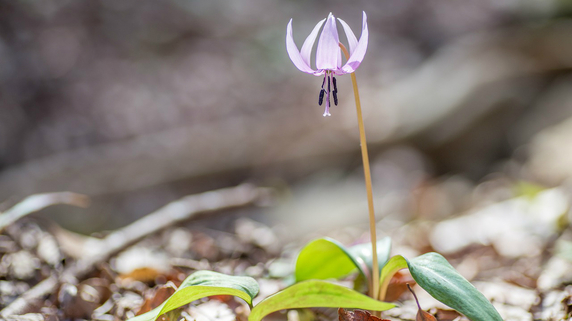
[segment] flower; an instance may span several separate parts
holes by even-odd
[[[327,18],[318,22],[299,50],[294,42],[292,32],[292,18],[288,24],[286,38],[286,46],[289,57],[297,68],[303,72],[319,76],[324,75],[324,79],[322,85],[319,96],[319,106],[323,103],[324,95],[326,96],[324,116],[330,116],[330,93],[332,93],[335,105],[337,105],[337,86],[334,75],[340,75],[352,73],[358,68],[364,57],[367,50],[368,40],[367,15],[363,11],[362,31],[359,42],[347,23],[338,18],[345,32],[349,45],[349,50],[350,56],[346,63],[342,66],[342,59],[339,38],[336,25],[336,19],[331,12]],[[312,69],[310,65],[310,57],[313,46],[319,31],[323,24],[324,26],[317,45],[315,62],[316,66],[316,70]],[[330,83],[333,83],[333,91],[331,91]],[[323,88],[326,84],[327,78],[327,88]]]

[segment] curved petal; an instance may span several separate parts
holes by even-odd
[[[337,70],[341,65],[341,58],[339,44],[339,38],[337,30],[335,17],[330,13],[326,21],[318,43],[316,55],[316,66],[319,71],[321,69],[326,70]]]
[[[326,19],[324,19],[319,22],[316,25],[310,34],[306,39],[303,44],[301,50],[301,55],[304,61],[309,66],[311,66],[311,62],[310,58],[312,49],[315,41],[317,37],[319,30]]]
[[[292,18],[287,27],[286,42],[286,46],[287,52],[291,60],[294,64],[299,70],[307,73],[314,74],[315,72],[305,61],[297,47],[293,39],[292,30]]]
[[[368,42],[368,38],[367,17],[364,11],[363,13],[362,32],[360,38],[356,47],[353,53],[351,53],[350,57],[346,63],[341,69],[345,73],[350,73],[354,72],[358,68],[362,61],[364,57],[367,50]]]
[[[350,55],[354,52],[356,47],[358,43],[357,39],[355,35],[349,26],[346,22],[339,18],[338,19],[338,20],[341,24],[345,32],[348,41],[349,47],[349,51]]]

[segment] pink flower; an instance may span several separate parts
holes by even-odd
[[[342,58],[335,18],[331,12],[327,18],[318,22],[299,50],[294,42],[292,32],[292,18],[287,26],[286,43],[287,53],[294,64],[300,71],[318,76],[325,75],[319,97],[319,106],[323,101],[324,95],[326,95],[325,109],[324,116],[330,116],[329,110],[330,106],[330,93],[332,93],[335,105],[337,105],[337,87],[334,75],[341,75],[355,72],[361,63],[367,50],[368,39],[367,17],[364,11],[363,13],[362,31],[359,42],[347,23],[338,18],[346,34],[349,44],[350,59],[342,66]],[[316,69],[312,69],[310,65],[310,57],[313,46],[319,31],[323,24],[324,26],[319,39],[316,52]],[[331,91],[330,83],[333,83],[333,91]],[[327,80],[327,88],[324,88]]]

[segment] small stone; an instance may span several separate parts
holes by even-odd
[[[10,277],[17,279],[23,280],[27,280],[33,278],[36,270],[39,266],[39,260],[35,257],[28,251],[23,250],[12,254],[5,255],[2,260],[2,264],[7,263],[8,265],[8,273]]]
[[[45,233],[41,233],[44,234],[40,238],[40,242],[38,243],[37,252],[38,257],[43,260],[51,266],[54,267],[59,265],[62,259],[62,255],[60,251],[59,246],[55,238],[51,234]]]

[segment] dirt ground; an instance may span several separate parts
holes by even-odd
[[[31,196],[2,214],[0,298],[3,318],[9,320],[123,320],[149,310],[166,299],[187,276],[197,270],[211,270],[234,275],[249,275],[260,283],[260,293],[254,303],[286,286],[297,251],[311,235],[296,241],[284,241],[278,226],[267,226],[248,217],[248,212],[273,207],[274,190],[246,185],[189,196],[170,204],[124,228],[88,237],[72,233],[41,217],[41,208],[63,203],[69,206],[87,206],[87,198],[70,192]],[[506,190],[512,182],[488,181],[492,185],[475,207],[458,216],[439,220],[427,219],[430,213],[420,211],[414,219],[396,224],[389,216],[378,220],[379,233],[393,236],[393,253],[411,257],[429,251],[439,251],[494,304],[504,320],[566,320],[570,319],[572,291],[572,246],[568,221],[569,202],[562,188],[546,189],[525,185],[519,192]],[[179,309],[182,320],[246,320],[249,310],[246,304],[235,298],[218,297],[201,300]],[[316,309],[275,313],[267,318],[274,320],[332,320],[338,318],[335,309]],[[415,287],[422,307],[442,321],[466,319],[432,298],[419,287]],[[397,301],[398,307],[385,312],[382,316],[391,320],[414,320],[417,309],[410,293],[404,293]],[[347,225],[331,230],[326,234],[354,245],[368,238],[362,226]],[[225,229],[212,229],[208,223],[232,216]],[[431,188],[433,197],[439,189],[444,193],[443,183],[418,190],[418,199]]]

